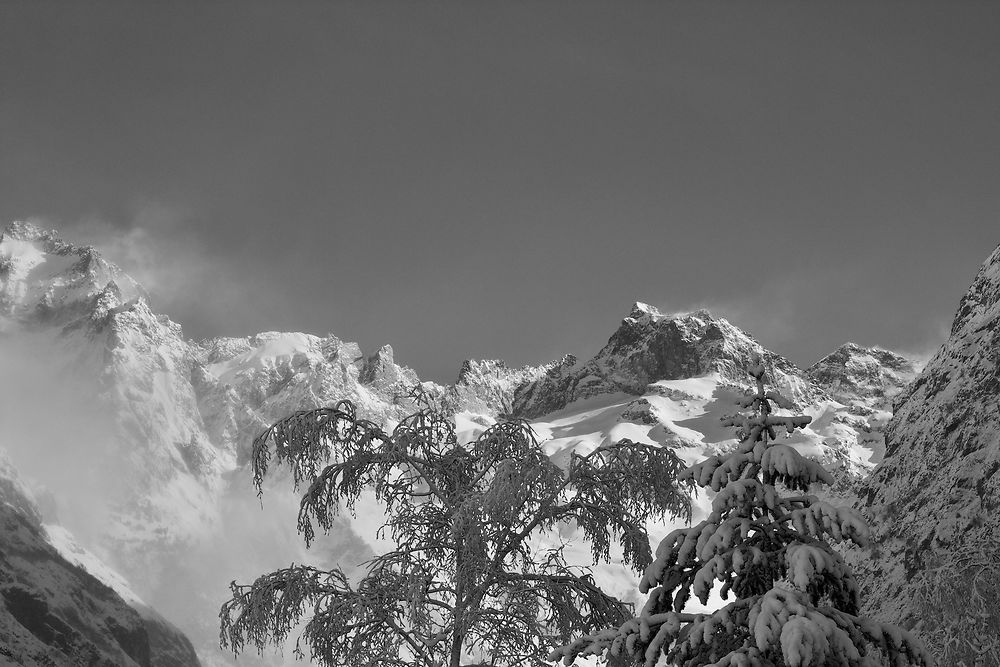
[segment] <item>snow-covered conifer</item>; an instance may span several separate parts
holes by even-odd
[[[681,476],[715,492],[710,514],[699,524],[673,531],[660,543],[655,558],[642,577],[639,589],[650,596],[640,614],[619,627],[592,634],[552,652],[548,658],[569,664],[578,656],[604,656],[613,664],[737,667],[857,667],[929,665],[933,662],[918,640],[896,627],[859,617],[859,589],[852,572],[828,540],[868,544],[869,531],[862,517],[851,508],[836,507],[807,494],[811,484],[833,482],[826,469],[779,441],[779,430],[790,434],[810,423],[808,416],[784,416],[774,413],[774,406],[787,411],[792,404],[774,391],[765,391],[763,365],[754,357],[748,369],[757,387],[739,402],[741,412],[723,423],[738,428],[741,441],[731,453],[711,457],[681,472]],[[717,584],[723,599],[736,598],[712,614],[685,612],[692,594],[704,604]]]

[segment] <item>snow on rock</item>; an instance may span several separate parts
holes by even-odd
[[[552,368],[541,379],[517,389],[514,408],[517,414],[530,418],[560,409],[573,401],[606,393],[622,392],[638,395],[644,393],[649,384],[663,380],[675,380],[702,376],[714,372],[735,383],[741,383],[752,355],[760,354],[770,377],[783,394],[798,402],[814,400],[819,394],[801,371],[785,359],[765,349],[749,335],[722,318],[714,318],[706,309],[680,315],[665,315],[644,303],[636,303],[602,350],[585,364],[565,363]]]
[[[192,376],[203,411],[203,417],[209,424],[217,445],[234,450],[240,463],[247,460],[248,446],[263,427],[295,411],[329,405],[344,398],[357,404],[360,415],[373,420],[399,420],[413,405],[402,397],[419,381],[413,370],[396,364],[391,346],[387,345],[367,357],[356,343],[343,341],[331,334],[323,337],[300,333],[266,332],[240,339],[225,338],[204,340],[190,349],[195,361]]]
[[[903,391],[917,376],[923,365],[919,360],[878,347],[865,348],[853,343],[848,342],[808,368],[805,372],[812,380],[826,389],[834,399],[846,405],[873,411],[882,408],[891,407],[891,400]]]
[[[72,245],[63,241],[53,231],[43,231],[31,223],[13,222],[0,236],[0,309],[6,317],[11,319],[66,324],[80,314],[91,309],[92,302],[111,285],[122,302],[146,296],[145,291],[119,268],[103,259],[93,247]]]
[[[92,248],[76,247],[30,225],[15,223],[0,237],[0,318],[9,335],[1,344],[28,339],[33,347],[62,359],[56,377],[80,377],[78,394],[87,395],[87,413],[103,420],[102,427],[73,445],[74,476],[91,481],[106,509],[88,504],[87,509],[101,520],[97,534],[72,524],[72,497],[58,497],[58,513],[79,544],[53,526],[48,535],[67,554],[114,583],[114,571],[126,579],[125,587],[179,624],[192,637],[204,664],[232,664],[217,646],[217,612],[229,582],[310,558],[352,567],[380,547],[369,536],[382,519],[375,507],[361,506],[357,519],[343,519],[329,539],[306,553],[295,531],[297,501],[280,472],[269,479],[262,512],[246,468],[252,440],[269,424],[296,411],[352,400],[362,417],[390,426],[414,409],[406,394],[420,380],[412,370],[398,364],[389,344],[368,355],[355,343],[301,332],[271,332],[193,342],[185,339],[180,326],[154,311],[141,287]],[[529,417],[547,452],[557,461],[622,437],[671,447],[690,464],[733,445],[735,436],[719,419],[736,411],[752,354],[761,354],[769,376],[814,421],[786,443],[802,456],[838,463],[851,479],[866,473],[881,455],[881,441],[871,419],[888,417],[887,405],[861,415],[855,406],[869,400],[876,382],[891,383],[903,370],[887,370],[883,377],[824,385],[731,324],[704,311],[668,316],[645,304],[636,304],[603,349],[586,364],[569,355],[549,364],[511,368],[499,360],[465,361],[453,386],[422,383],[424,391],[454,414],[462,439],[469,440],[506,413]],[[598,568],[598,581],[626,597],[637,596],[636,574],[615,563]],[[240,664],[294,664],[289,653],[284,656],[241,656]],[[710,511],[711,497],[696,500],[695,521]],[[588,564],[589,549],[579,543],[569,550]],[[649,526],[654,541],[676,526]]]
[[[885,433],[886,456],[861,489],[859,503],[871,525],[879,550],[877,559],[855,554],[870,613],[907,628],[920,625],[924,639],[941,664],[1000,664],[1000,641],[988,646],[980,638],[1000,637],[1000,556],[996,555],[1000,538],[1000,403],[1000,362],[1000,246],[986,260],[959,304],[948,339],[896,401],[895,411]]]
[[[574,358],[564,358],[557,361],[537,366],[528,365],[517,368],[510,368],[503,360],[467,360],[463,362],[456,382],[449,388],[451,395],[450,400],[457,411],[467,411],[490,415],[509,414],[513,407],[515,393],[520,387],[538,380],[553,370],[574,363]]]

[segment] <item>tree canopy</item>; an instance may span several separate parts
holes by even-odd
[[[273,463],[286,465],[301,496],[297,527],[308,545],[318,528],[329,531],[344,507],[351,511],[363,493],[373,493],[386,510],[382,533],[391,536],[397,548],[370,559],[359,579],[353,580],[339,567],[327,570],[299,564],[260,576],[250,585],[231,584],[232,597],[220,609],[221,645],[236,652],[280,644],[300,629],[296,650],[321,664],[354,667],[389,665],[459,667],[464,664],[545,665],[547,651],[580,635],[623,622],[634,610],[601,590],[585,567],[568,563],[558,529],[574,525],[590,546],[594,562],[610,560],[614,543],[619,543],[624,561],[640,573],[653,562],[645,524],[671,516],[690,517],[690,482],[677,482],[683,463],[670,449],[626,440],[602,445],[587,453],[573,453],[563,468],[550,461],[527,422],[507,419],[487,429],[471,443],[459,444],[452,420],[426,403],[389,432],[357,415],[353,404],[344,400],[334,406],[298,412],[273,424],[253,442],[253,479],[259,491]]]

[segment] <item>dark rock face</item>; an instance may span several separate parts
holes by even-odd
[[[651,425],[658,424],[659,420],[655,414],[650,402],[645,398],[641,398],[630,402],[619,416],[619,421],[631,422],[640,424]]]
[[[991,608],[970,611],[981,596],[973,587],[1000,581],[1000,425],[1000,326],[1000,247],[991,254],[962,299],[948,339],[912,384],[908,385],[896,400],[895,412],[886,429],[886,457],[862,488],[860,503],[869,520],[880,549],[879,559],[859,562],[862,588],[869,590],[868,601],[871,612],[907,627],[925,620],[931,650],[946,664],[1000,664],[1000,650],[994,650],[983,663],[969,643],[968,653],[948,653],[966,645],[969,637],[1000,637],[1000,604],[994,594],[987,594]],[[958,610],[947,609],[949,596],[954,596]],[[958,627],[947,625],[952,614],[962,623]],[[960,585],[945,584],[953,574]]]
[[[512,398],[514,415],[528,418],[532,418],[558,410],[566,406],[577,393],[577,388],[582,379],[573,371],[577,368],[577,358],[572,355],[566,355],[561,362],[551,365],[540,378],[515,387]]]
[[[418,383],[418,379],[414,371],[408,368],[399,366],[395,364],[393,348],[387,344],[381,347],[377,352],[366,359],[359,375],[359,381],[378,390],[391,393],[393,388],[401,389],[410,388]]]
[[[535,418],[562,408],[575,400],[616,392],[640,395],[647,391],[650,384],[658,381],[689,378],[715,372],[736,384],[743,382],[753,353],[762,355],[769,376],[774,378],[779,390],[794,401],[812,398],[816,392],[802,372],[787,360],[765,349],[749,335],[722,318],[714,319],[708,311],[702,310],[684,315],[668,316],[645,304],[637,303],[602,350],[586,364],[564,363],[551,367],[546,374],[534,382],[523,385],[516,390],[514,404],[515,414],[527,418]]]
[[[394,356],[392,346],[386,344],[375,353],[367,358],[360,374],[360,381],[364,384],[374,384],[389,385],[394,384],[400,380],[394,361]]]
[[[143,610],[141,615],[148,640],[151,656],[151,667],[194,667],[199,665],[197,654],[191,642],[180,631],[154,611],[148,608]]]
[[[0,490],[0,664],[55,667],[71,666],[106,667],[196,667],[199,662],[191,644],[181,633],[165,622],[152,616],[142,616],[111,589],[80,568],[66,561],[46,540],[34,505],[19,491],[15,481],[8,478]]]

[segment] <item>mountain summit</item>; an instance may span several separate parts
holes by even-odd
[[[28,324],[47,323],[65,325],[85,314],[96,320],[106,317],[109,311],[137,299],[149,299],[142,287],[115,265],[105,260],[93,246],[78,246],[64,241],[53,231],[45,231],[31,223],[13,222],[0,235],[0,313],[5,328],[13,323]]]
[[[576,400],[617,392],[641,395],[651,383],[663,380],[676,380],[718,373],[723,380],[741,385],[753,354],[760,355],[767,371],[781,392],[796,402],[815,400],[819,395],[801,371],[786,359],[766,349],[748,334],[723,318],[715,318],[705,309],[683,314],[666,315],[649,305],[637,301],[607,343],[592,360],[580,365],[569,359],[549,369],[543,377],[518,389],[514,405],[516,414],[531,418],[557,410]]]

